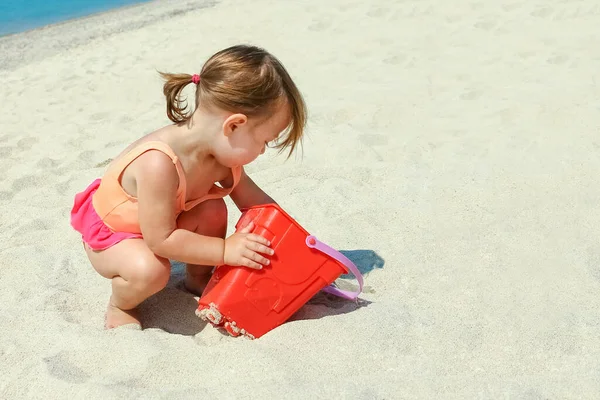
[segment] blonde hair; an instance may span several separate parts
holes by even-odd
[[[202,68],[196,90],[196,105],[212,106],[231,112],[241,112],[250,117],[264,118],[278,106],[282,100],[287,101],[291,117],[291,123],[274,147],[282,151],[289,147],[289,158],[298,144],[301,143],[307,116],[306,107],[303,97],[286,70],[278,59],[262,48],[245,45],[238,45],[219,51],[208,59]],[[163,91],[167,101],[167,115],[171,121],[178,124],[189,121],[192,113],[187,111],[187,101],[181,98],[182,90],[193,81],[193,74],[172,74],[160,72],[165,81]]]

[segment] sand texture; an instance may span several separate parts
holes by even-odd
[[[79,399],[427,399],[596,399],[600,397],[600,94],[600,5],[596,0],[402,1],[372,0],[228,1],[160,1],[0,39],[0,399],[70,398]],[[312,234],[348,255],[364,272],[367,287],[358,304],[319,294],[287,323],[256,341],[226,337],[194,316],[196,300],[181,289],[182,267],[175,264],[169,286],[142,305],[144,330],[103,330],[103,315],[111,284],[92,270],[68,218],[74,195],[102,174],[108,162],[134,139],[168,123],[158,70],[195,73],[210,54],[237,42],[263,46],[283,61],[305,96],[310,113],[303,155],[289,160],[270,152],[248,167],[249,174]],[[340,279],[340,286],[355,288],[355,280]],[[231,230],[240,213],[231,208]]]

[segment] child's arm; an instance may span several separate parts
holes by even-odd
[[[272,254],[272,250],[266,246],[271,244],[262,237],[245,231],[236,233],[226,239],[201,235],[177,227],[176,202],[177,189],[179,182],[176,170],[171,159],[162,153],[152,151],[140,156],[136,176],[138,205],[138,215],[143,237],[150,250],[158,256],[190,264],[205,265],[240,265],[253,268],[260,268],[262,264],[268,264],[268,260],[258,253]]]
[[[262,204],[275,203],[275,201],[268,195],[255,183],[251,179],[245,172],[243,167],[239,183],[230,194],[230,196],[233,201],[240,210],[253,206]],[[223,184],[230,183],[228,182],[223,182]]]

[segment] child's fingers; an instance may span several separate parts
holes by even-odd
[[[265,238],[259,235],[255,234],[249,234],[247,237],[249,240],[262,244],[266,246],[270,246],[270,242]]]
[[[252,220],[251,222],[240,230],[239,233],[250,233],[254,227],[254,223]]]
[[[243,258],[241,265],[242,265],[246,267],[259,270],[260,269],[262,269],[262,265],[248,258]]]
[[[258,253],[272,255],[274,254],[274,250],[264,245],[260,244],[256,242],[250,242],[247,244],[247,248]]]
[[[256,252],[251,250],[247,250],[243,255],[245,258],[262,265],[269,265],[270,261],[266,258],[260,254]]]

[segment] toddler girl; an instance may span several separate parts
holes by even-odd
[[[198,74],[161,74],[165,80],[164,91],[167,102],[167,114],[173,124],[161,128],[135,141],[113,160],[101,179],[97,179],[84,191],[76,195],[71,215],[71,224],[81,235],[87,255],[96,272],[112,281],[112,290],[106,314],[106,329],[128,324],[141,325],[135,309],[140,303],[166,286],[170,275],[170,259],[186,263],[185,287],[199,295],[209,279],[213,266],[225,264],[259,269],[269,264],[268,256],[273,254],[269,241],[252,233],[252,224],[226,238],[227,210],[223,197],[229,195],[239,209],[275,202],[249,178],[242,167],[262,154],[270,143],[280,150],[289,149],[290,156],[301,141],[306,118],[303,98],[282,64],[272,55],[259,47],[238,45],[218,52],[207,61]],[[188,114],[180,93],[189,84],[196,85],[196,109]]]

